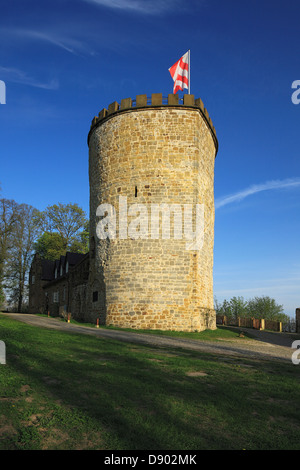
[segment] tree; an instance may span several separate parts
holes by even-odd
[[[17,218],[18,204],[14,200],[2,199],[0,201],[0,282],[2,282],[5,270],[5,266],[8,254],[12,244],[12,234],[14,230],[16,224]]]
[[[86,254],[89,250],[89,222],[87,219],[84,226],[82,231],[78,233],[76,237],[73,237],[73,239],[70,244],[69,251],[76,253],[81,253]]]
[[[288,321],[289,317],[283,313],[283,306],[276,303],[276,301],[267,296],[263,297],[255,297],[247,301],[242,297],[232,297],[229,301],[225,299],[221,305],[215,297],[215,309],[217,315],[224,315],[230,320],[237,320],[237,317],[242,317],[281,321]]]
[[[231,308],[230,302],[229,302],[225,299],[224,299],[222,304],[219,303],[215,296],[214,303],[215,301],[215,306],[216,314],[218,315],[225,316],[229,319],[230,319],[234,316],[233,315]]]
[[[0,204],[0,303],[4,303],[5,295],[20,313],[27,296],[27,280],[34,250],[47,259],[57,259],[71,247],[77,252],[85,254],[88,250],[88,222],[82,209],[76,204],[61,204],[50,206],[44,211],[40,212],[32,206],[17,203],[13,200],[1,199]]]
[[[234,297],[236,296],[232,297],[229,303],[230,304],[230,308],[231,314],[236,321],[238,317],[242,317],[246,316],[247,310],[247,301],[245,301],[243,297]]]
[[[225,299],[223,302],[222,307],[224,317],[225,316],[229,319],[231,319],[233,317],[231,309],[231,306],[229,302]]]
[[[214,296],[214,308],[216,312],[216,315],[222,315],[221,311],[222,307],[222,306],[219,302],[216,296]]]
[[[38,239],[35,243],[34,246],[35,253],[39,254],[41,258],[53,261],[60,258],[61,256],[66,254],[65,242],[59,233],[54,232],[52,233],[48,232],[44,232]]]
[[[13,244],[13,233],[16,225],[18,204],[14,200],[10,200],[2,198],[0,201],[0,309],[5,301],[5,294],[4,289],[5,285],[4,280],[6,272],[8,260],[8,256],[11,248]]]
[[[18,204],[14,228],[11,234],[11,240],[12,244],[7,255],[7,264],[5,276],[6,283],[5,287],[9,290],[10,297],[10,301],[15,304],[18,312],[22,312],[22,308],[27,292],[27,277],[30,267],[32,259],[34,244],[41,232],[41,226],[40,213],[32,206],[25,204]]]
[[[89,249],[89,222],[84,216],[81,220],[85,222],[81,227],[78,222],[78,228],[76,233],[71,235],[71,230],[66,236],[62,233],[67,233],[63,226],[64,222],[61,222],[61,230],[55,232],[45,231],[37,241],[35,244],[35,252],[45,259],[52,260],[59,259],[61,255],[65,255],[68,250],[75,253],[87,253]],[[44,228],[47,227],[50,229],[54,228],[54,224],[51,225],[49,217],[44,212],[42,215],[42,224]],[[74,212],[78,212],[76,208]],[[80,207],[79,209],[84,214]]]
[[[5,294],[3,289],[1,285],[0,288],[0,311],[4,308],[5,300]]]
[[[247,309],[248,311],[248,316],[261,319],[265,319],[279,321],[286,321],[288,318],[288,316],[284,314],[283,307],[282,305],[277,304],[275,300],[267,296],[260,297],[255,297],[249,300]]]
[[[75,240],[78,235],[79,231],[84,229],[87,222],[87,219],[84,211],[76,204],[64,204],[60,203],[47,207],[43,214],[43,221],[46,231],[52,232],[54,230],[59,233],[64,243],[65,249],[67,251],[71,244]]]

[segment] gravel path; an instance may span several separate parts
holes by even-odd
[[[56,318],[50,318],[27,314],[5,313],[9,317],[14,319],[34,326],[59,330],[64,331],[93,335],[98,337],[164,348],[180,348],[194,350],[214,354],[221,356],[246,357],[251,358],[277,360],[291,363],[291,357],[294,350],[291,347],[294,340],[300,338],[300,334],[275,333],[242,328],[238,328],[239,331],[243,330],[251,335],[252,339],[244,338],[238,338],[230,340],[208,341],[197,340],[169,337],[157,335],[129,332],[91,327],[64,322]],[[0,321],[0,340],[1,338],[1,319]]]

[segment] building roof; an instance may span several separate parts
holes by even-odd
[[[41,279],[44,280],[52,280],[54,277],[54,271],[55,261],[45,260],[47,259],[41,259],[42,272],[42,276]]]
[[[68,272],[66,269],[66,262],[68,262],[68,267],[72,268],[89,256],[89,253],[83,254],[79,253],[67,252],[65,256],[60,256],[60,259],[54,260],[49,260],[42,258],[37,254],[34,255],[34,259],[32,265],[37,259],[40,264],[41,268],[41,280],[50,282],[56,280],[60,279],[66,276]],[[62,266],[62,274],[60,274],[61,268]]]
[[[52,261],[44,259],[41,259],[42,271],[42,280],[46,280],[52,283],[60,280],[66,277],[68,271],[66,271],[66,262],[68,261],[69,268],[73,268],[75,266],[79,263],[89,255],[88,253],[84,254],[79,253],[67,252],[65,256],[62,255],[58,260]],[[60,272],[62,266],[62,275]]]
[[[83,259],[86,255],[86,254],[77,253],[67,252],[65,258],[65,264],[68,260],[69,266],[73,266],[75,265]]]

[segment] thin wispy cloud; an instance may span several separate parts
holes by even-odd
[[[19,30],[19,34],[23,37],[42,41],[47,42],[54,45],[59,47],[64,50],[70,53],[75,54],[74,42],[73,41],[73,46],[71,45],[72,41],[41,32],[32,30]]]
[[[270,181],[260,184],[251,186],[243,190],[233,194],[223,197],[216,199],[215,204],[215,208],[217,209],[226,205],[239,202],[250,196],[258,193],[264,191],[284,189],[292,189],[300,186],[300,178],[291,178],[293,179],[277,180]]]
[[[120,10],[128,11],[145,14],[158,15],[166,11],[171,11],[179,5],[183,5],[181,1],[180,3],[175,0],[117,0],[84,0],[84,1],[102,6]]]
[[[4,67],[0,66],[0,72],[1,76],[5,81],[10,82],[18,83],[38,88],[50,90],[55,90],[59,88],[59,84],[57,80],[53,79],[48,82],[44,82],[40,81],[33,77],[28,75],[27,73],[21,70],[16,68],[12,68]]]
[[[88,45],[83,41],[65,35],[58,31],[49,29],[48,31],[41,31],[33,29],[11,28],[9,29],[5,28],[1,28],[0,33],[5,34],[6,37],[9,36],[16,40],[28,40],[47,44],[47,43],[66,51],[71,54],[77,55],[82,54],[92,55],[94,54],[89,45]]]

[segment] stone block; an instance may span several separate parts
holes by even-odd
[[[202,98],[197,98],[195,101],[195,105],[201,109],[203,112],[204,110],[204,105],[201,99]]]
[[[99,119],[101,120],[106,117],[108,113],[107,108],[106,110],[105,108],[101,110],[98,115]]]
[[[108,106],[108,114],[111,114],[117,111],[118,111],[119,107],[119,105],[116,101],[112,103]]]
[[[121,102],[121,110],[123,109],[127,109],[132,107],[132,99],[130,98],[125,98],[127,99],[122,99]]]
[[[195,104],[195,100],[194,95],[188,94],[184,94],[183,99],[183,104],[186,106],[194,106]]]
[[[158,94],[152,94],[152,103],[151,103],[153,106],[158,105],[162,105],[162,94],[160,93],[156,93]]]
[[[136,98],[136,107],[142,107],[147,106],[147,95],[143,94],[144,95],[137,95]]]
[[[168,94],[168,105],[178,105],[179,103],[179,96],[176,94]]]

